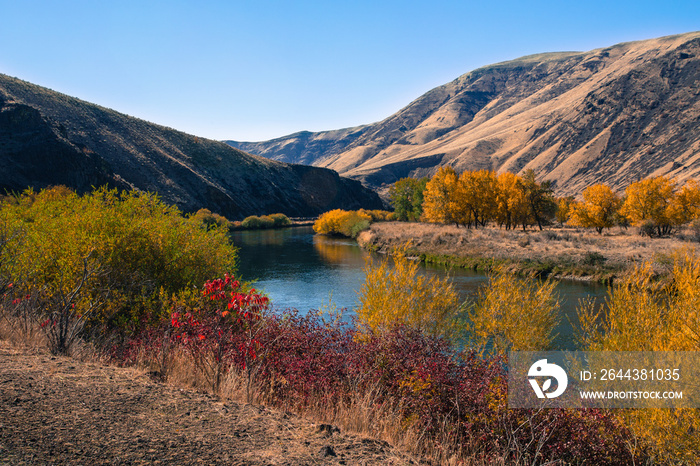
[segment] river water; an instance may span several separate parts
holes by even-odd
[[[273,230],[243,231],[232,232],[232,241],[239,249],[239,260],[238,273],[242,279],[255,282],[254,287],[265,292],[269,296],[274,307],[281,309],[297,309],[303,312],[320,309],[331,301],[339,308],[346,308],[346,318],[352,315],[358,300],[357,294],[364,280],[363,268],[366,260],[379,261],[381,256],[363,251],[354,240],[313,235],[312,227],[296,227]],[[562,349],[573,349],[571,321],[576,322],[576,311],[580,299],[591,297],[601,304],[607,294],[607,286],[567,280],[559,282],[556,289],[560,303],[560,322],[555,346]],[[441,276],[449,275],[463,300],[473,300],[478,294],[478,289],[488,283],[487,275],[461,269],[447,270],[441,267],[421,266],[422,273]]]

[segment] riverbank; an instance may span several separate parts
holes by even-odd
[[[683,248],[694,247],[698,244],[677,238],[651,238],[638,236],[636,228],[622,229],[616,228],[599,235],[592,230],[580,228],[555,228],[538,231],[507,230],[490,227],[471,229],[449,225],[397,222],[375,223],[358,236],[358,244],[365,249],[385,253],[409,242],[411,253],[421,258],[423,262],[465,268],[487,272],[497,266],[502,266],[514,273],[525,276],[573,279],[609,283],[643,262],[651,263],[655,273],[662,276],[668,273],[673,263],[673,252]]]

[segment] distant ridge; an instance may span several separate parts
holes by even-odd
[[[655,175],[667,175],[683,179],[700,177],[700,31],[642,41],[625,43],[587,52],[544,53],[483,67],[465,74],[451,82],[433,89],[383,121],[361,127],[316,133],[300,133],[259,143],[227,143],[276,160],[301,162],[330,168],[373,187],[381,188],[401,177],[431,175],[442,165],[450,165],[459,170],[487,168],[502,171],[520,172],[531,168],[543,179],[553,180],[559,195],[578,194],[591,183],[604,182],[620,190],[637,179]]]
[[[381,202],[377,195],[356,181],[341,177],[329,169],[282,163],[244,153],[221,142],[204,139],[122,114],[0,73],[0,194],[7,191],[20,191],[30,186],[39,189],[50,185],[63,184],[82,192],[101,185],[155,192],[165,201],[189,212],[205,207],[235,220],[249,215],[281,212],[291,216],[313,216],[334,208],[381,208]]]

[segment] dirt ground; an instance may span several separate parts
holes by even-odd
[[[415,464],[414,460],[384,442],[340,432],[333,426],[318,424],[291,414],[254,406],[219,400],[209,395],[173,387],[153,380],[142,371],[105,365],[97,361],[89,362],[12,348],[0,340],[0,465],[48,464],[186,464],[277,465],[392,465]]]

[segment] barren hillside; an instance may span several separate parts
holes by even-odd
[[[30,186],[39,189],[50,185],[63,184],[82,192],[102,185],[156,192],[168,203],[176,205],[187,212],[204,207],[234,220],[248,215],[281,212],[293,216],[312,216],[334,208],[380,208],[381,203],[377,195],[356,181],[340,177],[332,170],[273,161],[241,152],[221,142],[204,139],[144,121],[13,78],[0,74],[0,195],[6,191],[20,191]]]
[[[593,182],[605,182],[619,189],[638,179],[652,175],[669,175],[683,179],[700,175],[700,32],[616,45],[587,52],[569,52],[535,55],[474,70],[449,83],[431,90],[392,116],[372,125],[333,132],[297,134],[267,142],[246,144],[246,150],[282,160],[293,159],[303,152],[303,162],[335,169],[342,175],[361,180],[371,186],[380,187],[401,177],[430,175],[440,166],[449,164],[460,170],[485,168],[518,172],[532,167],[541,179],[554,180],[558,194],[577,194]]]

